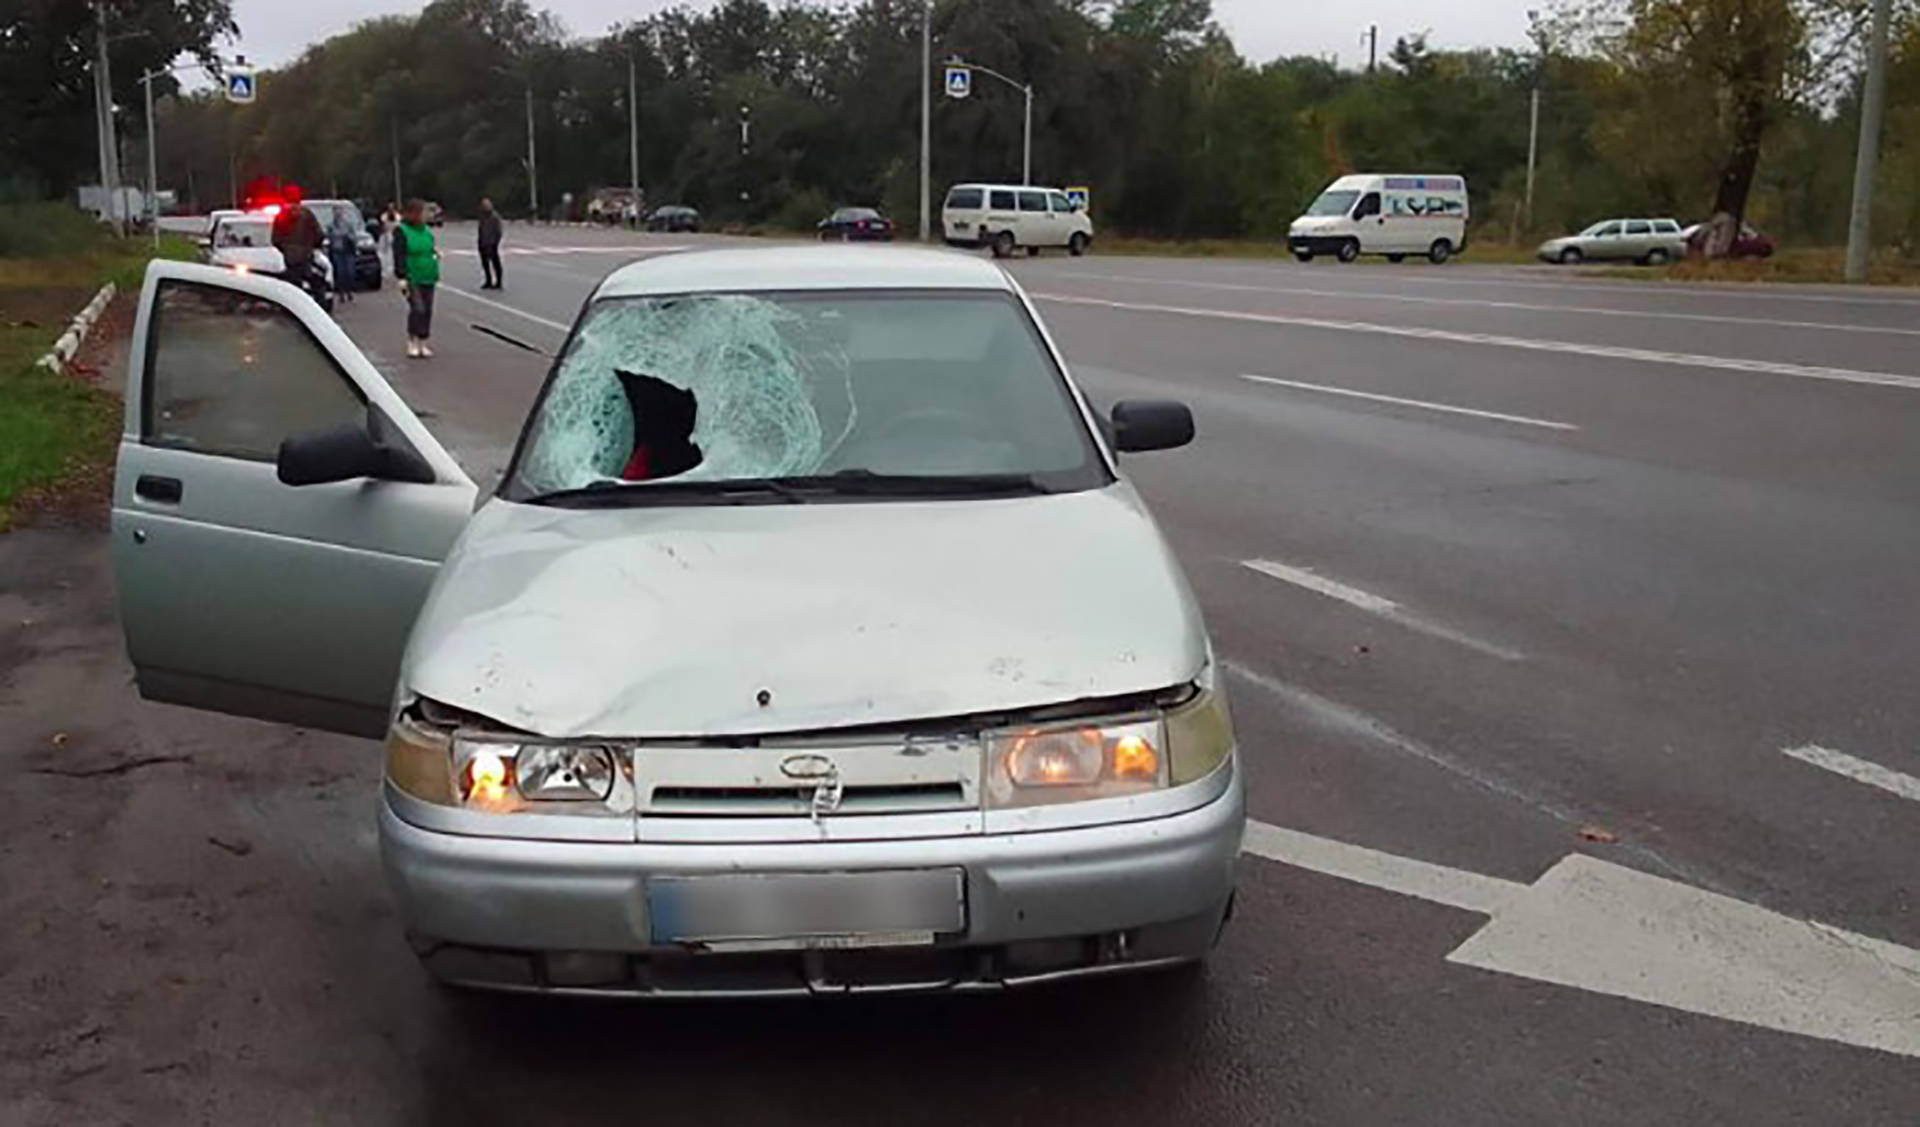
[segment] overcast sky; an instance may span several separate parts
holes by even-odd
[[[1243,55],[1260,62],[1281,55],[1337,55],[1343,66],[1363,64],[1366,53],[1360,39],[1369,24],[1379,24],[1382,56],[1397,36],[1427,31],[1434,46],[1517,46],[1524,42],[1526,8],[1542,6],[1538,0],[1213,0],[1217,20],[1226,27]],[[242,35],[237,49],[262,66],[280,65],[296,57],[306,46],[347,30],[358,21],[376,15],[421,10],[420,0],[328,0],[322,4],[285,0],[233,0]],[[573,35],[597,35],[615,21],[633,19],[674,4],[678,0],[533,0],[560,17]],[[694,7],[705,7],[710,0],[693,0]]]

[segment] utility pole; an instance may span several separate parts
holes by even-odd
[[[1019,82],[990,68],[966,60],[957,54],[948,58],[947,65],[951,67],[963,67],[972,72],[983,73],[1023,93],[1025,101],[1023,135],[1023,165],[1022,186],[1032,186],[1032,129],[1034,94],[1034,86]]]
[[[1863,94],[1860,129],[1853,186],[1844,277],[1847,282],[1858,283],[1867,281],[1871,246],[1871,208],[1884,108],[1885,70],[1891,0],[1875,0],[1867,72]]]
[[[638,127],[639,104],[637,90],[637,70],[633,54],[629,51],[628,57],[629,83],[630,147],[629,159],[630,169],[630,203],[638,216],[640,205]]]
[[[1530,32],[1535,41],[1538,51],[1530,96],[1529,138],[1524,200],[1522,208],[1516,213],[1509,241],[1517,244],[1523,221],[1530,230],[1534,198],[1541,90],[1548,54],[1548,42],[1546,34],[1539,21],[1538,10],[1530,9],[1527,13],[1530,25]]]
[[[1368,64],[1367,73],[1371,76],[1376,73],[1377,61],[1378,27],[1376,23],[1369,27],[1366,37],[1369,47]]]
[[[919,74],[921,101],[920,159],[919,178],[919,240],[924,243],[930,241],[930,182],[931,60],[931,24],[932,0],[923,0],[922,63]]]
[[[1530,228],[1534,203],[1537,149],[1541,95],[1540,87],[1537,80],[1531,91],[1530,100],[1530,120],[1528,157],[1523,214]]]
[[[527,160],[529,183],[530,203],[534,219],[537,223],[539,216],[539,206],[533,92],[530,79],[526,89],[525,103],[527,122],[527,141],[528,145]]]
[[[153,79],[166,71],[145,73],[142,77],[144,92],[147,132],[146,140],[147,174],[147,210],[150,226],[153,249],[157,252],[159,248],[159,240],[157,188],[157,153],[153,89]]]
[[[405,201],[398,148],[397,116],[390,116],[390,148],[394,189],[393,203],[397,206],[404,206]]]
[[[96,19],[94,78],[98,119],[101,181],[107,196],[107,213],[117,232],[124,234],[123,209],[119,189],[121,180],[118,147],[114,116],[105,4],[100,0],[96,0],[94,7]]]

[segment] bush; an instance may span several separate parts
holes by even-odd
[[[815,231],[820,220],[826,217],[833,209],[833,202],[819,189],[806,189],[788,195],[784,203],[767,222],[767,226],[780,231],[810,233]]]
[[[61,202],[34,202],[30,203],[0,203],[0,258],[35,258],[88,253],[102,248],[112,234],[104,225],[75,206]]]

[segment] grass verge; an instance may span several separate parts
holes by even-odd
[[[136,294],[146,265],[156,255],[150,238],[115,239],[90,224],[47,219],[48,209],[37,205],[0,216],[0,229],[23,223],[61,223],[71,237],[59,253],[41,253],[44,248],[0,232],[0,243],[30,252],[0,259],[0,532],[14,524],[22,498],[34,491],[56,488],[64,481],[96,474],[112,457],[121,411],[119,398],[80,374],[67,374],[40,367],[37,362],[99,286],[111,280],[126,295]],[[194,248],[189,240],[163,236],[160,257],[192,258]]]
[[[1093,251],[1101,255],[1186,258],[1290,259],[1292,254],[1284,242],[1254,240],[1210,239],[1189,240],[1145,238],[1102,234],[1095,239]],[[1467,248],[1454,257],[1454,261],[1472,264],[1500,265],[1521,264],[1534,261],[1530,248],[1493,243],[1470,242]],[[1363,264],[1385,264],[1387,259],[1369,255],[1358,260]],[[1420,256],[1410,256],[1409,261],[1424,261]]]
[[[1663,268],[1611,268],[1594,272],[1605,276],[1646,280],[1652,278],[1689,282],[1844,284],[1844,250],[1840,248],[1789,248],[1764,259],[1720,260],[1689,259]],[[1872,285],[1920,286],[1920,260],[1905,258],[1891,251],[1875,254],[1870,262],[1868,283]]]

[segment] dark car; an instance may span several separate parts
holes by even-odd
[[[873,208],[861,207],[844,207],[835,211],[817,225],[822,241],[891,241],[894,236],[894,224]]]
[[[1775,242],[1750,224],[1743,224],[1729,251],[1729,256],[1737,258],[1769,258],[1775,251]],[[1703,254],[1708,236],[1708,224],[1701,223],[1689,226],[1682,233],[1685,239],[1689,254]]]
[[[646,218],[646,230],[656,232],[697,232],[700,228],[700,216],[696,209],[680,205],[665,205],[653,210]]]
[[[364,211],[356,201],[345,199],[304,200],[304,205],[315,214],[323,232],[331,231],[336,215],[344,215],[349,228],[355,232],[354,264],[357,290],[379,291],[383,277],[383,267],[377,244],[377,238],[364,217]]]

